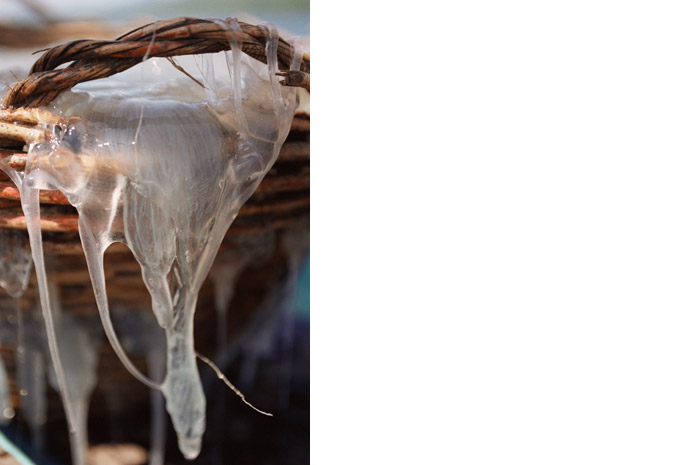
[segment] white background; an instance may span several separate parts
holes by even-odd
[[[360,2],[314,2],[311,8],[314,68],[311,316],[312,334],[312,464],[693,464],[698,462],[698,14],[694,2],[666,1],[501,1],[449,3]]]

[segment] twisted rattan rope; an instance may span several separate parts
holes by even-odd
[[[49,49],[39,58],[32,68],[30,76],[14,85],[2,101],[5,108],[36,107],[48,104],[62,92],[81,82],[104,78],[123,71],[142,62],[144,57],[169,57],[192,54],[213,53],[230,49],[231,42],[239,43],[243,52],[256,60],[266,63],[266,49],[267,31],[265,27],[238,22],[241,31],[235,31],[232,27],[234,20],[229,18],[222,23],[211,20],[184,17],[154,22],[136,29],[113,40],[78,40]],[[278,64],[283,85],[309,88],[310,59],[305,54],[300,65],[300,72],[288,71],[294,52],[293,47],[280,37],[277,48]],[[67,68],[55,69],[60,65],[73,61]]]

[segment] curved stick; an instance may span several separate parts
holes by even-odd
[[[170,57],[182,55],[213,53],[229,50],[231,42],[239,43],[243,52],[256,60],[266,63],[267,33],[266,27],[237,22],[239,28],[234,26],[234,19],[230,18],[220,21],[183,17],[154,22],[136,29],[113,40],[78,40],[48,49],[35,63],[28,77],[14,85],[2,101],[2,106],[10,108],[43,106],[49,103],[61,93],[82,82],[104,78],[126,70],[142,62],[144,57]],[[283,85],[309,88],[310,58],[306,53],[302,58],[299,71],[284,76]],[[280,72],[288,71],[294,55],[294,47],[279,37],[276,53]],[[55,69],[60,65],[72,62],[67,68]]]

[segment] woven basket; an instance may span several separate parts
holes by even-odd
[[[239,22],[241,32],[233,32],[220,22],[191,18],[178,18],[148,24],[112,40],[84,40],[72,42],[49,49],[36,61],[28,77],[15,84],[5,96],[0,109],[0,157],[8,161],[13,169],[23,171],[27,154],[22,150],[33,131],[38,131],[37,121],[51,116],[38,108],[49,103],[62,92],[81,82],[108,77],[142,62],[144,56],[163,57],[216,52],[229,49],[231,39],[241,44],[242,51],[258,61],[266,62],[265,48],[267,35],[265,28]],[[309,227],[309,151],[310,117],[306,112],[295,114],[288,138],[282,147],[278,159],[254,194],[241,209],[222,244],[221,251],[242,249],[251,243],[270,249],[241,275],[229,313],[227,332],[233,337],[253,316],[265,294],[280,276],[290,272],[287,266],[289,250],[280,245],[284,234],[308,233]],[[78,233],[77,212],[59,191],[42,191],[40,198],[44,252],[52,263],[47,271],[58,284],[61,302],[65,309],[80,315],[96,315],[97,311]],[[105,341],[100,351],[99,380],[90,408],[90,421],[110,414],[106,400],[114,389],[130,399],[129,407],[121,410],[126,422],[136,413],[148,411],[149,390],[128,374]],[[150,297],[142,281],[140,268],[125,246],[116,243],[107,250],[105,262],[110,307],[149,308]],[[195,325],[197,351],[213,355],[216,335],[212,284],[206,283],[201,290]],[[0,236],[10,230],[26,230],[26,221],[20,205],[19,193],[13,182],[0,170]],[[278,43],[278,60],[281,85],[309,88],[310,61],[307,55],[303,56],[300,71],[289,71],[294,48],[281,38]],[[64,416],[58,395],[51,391],[48,424],[56,424],[56,432],[65,429]],[[38,299],[36,281],[33,276],[21,300],[23,309],[35,309]],[[2,356],[11,377],[15,369],[13,346],[2,346]],[[0,308],[13,309],[13,299],[1,292]],[[134,356],[135,363],[145,370],[145,358]],[[16,410],[22,410],[16,395],[12,402]],[[100,432],[90,429],[91,437],[100,437]],[[65,438],[59,432],[57,441],[66,444]],[[18,393],[13,377],[11,391]],[[72,61],[68,67],[55,68]]]

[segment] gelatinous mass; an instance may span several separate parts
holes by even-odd
[[[65,125],[43,124],[50,134],[49,139],[30,144],[24,175],[0,164],[18,186],[26,219],[52,361],[71,428],[84,421],[80,412],[82,395],[65,380],[66,358],[59,355],[62,344],[58,343],[45,270],[40,228],[39,189],[59,189],[79,213],[79,230],[98,308],[108,340],[127,369],[138,379],[162,393],[184,457],[192,459],[199,454],[205,426],[205,401],[195,357],[193,335],[193,319],[199,290],[208,273],[227,229],[275,160],[288,133],[296,105],[296,89],[280,87],[276,75],[276,33],[271,27],[267,47],[268,65],[244,57],[234,43],[230,51],[214,56],[206,55],[190,58],[188,67],[199,70],[200,79],[194,80],[176,70],[164,59],[150,59],[132,70],[104,81],[80,85],[56,99],[47,109],[71,122]],[[167,337],[166,378],[158,384],[137,370],[124,351],[111,323],[103,264],[105,250],[114,242],[126,243],[141,267],[143,280],[152,297],[152,311]],[[299,66],[300,52],[291,67]]]

